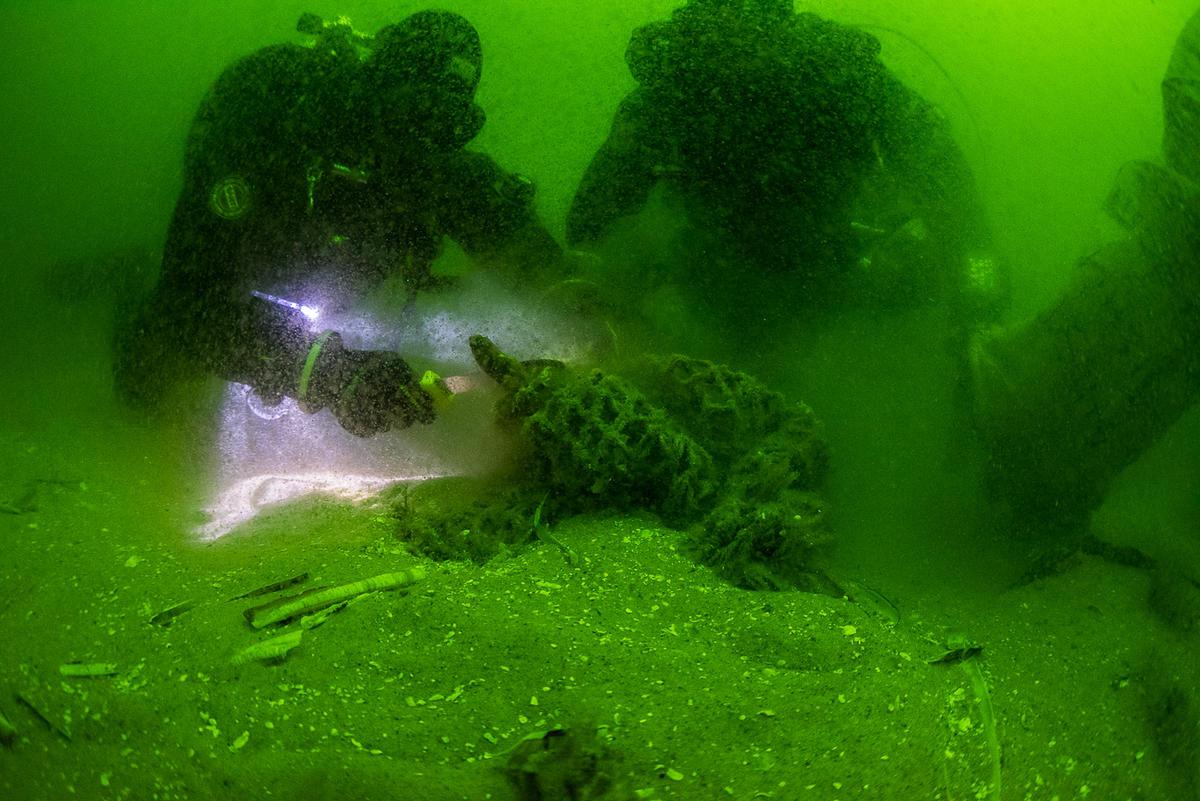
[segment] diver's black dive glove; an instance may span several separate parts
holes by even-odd
[[[328,406],[345,430],[363,438],[396,427],[406,428],[415,422],[430,423],[434,420],[433,401],[420,385],[418,376],[398,354],[388,351],[358,351],[345,349],[337,332],[325,331],[313,344],[302,372],[297,399],[305,411],[314,412]]]

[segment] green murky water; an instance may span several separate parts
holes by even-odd
[[[230,657],[258,639],[230,597],[308,571],[319,585],[349,584],[411,564],[380,514],[330,490],[266,512],[229,539],[201,546],[191,537],[228,466],[213,422],[219,397],[200,399],[181,425],[146,428],[115,408],[107,348],[117,295],[142,285],[146,252],[160,249],[181,183],[182,143],[202,93],[230,61],[268,44],[291,40],[301,12],[346,16],[369,32],[419,7],[369,1],[317,8],[286,2],[8,2],[0,4],[0,332],[6,351],[0,413],[0,711],[17,732],[0,754],[0,798],[525,798],[989,798],[996,742],[1002,755],[1003,798],[1195,798],[1197,772],[1195,628],[1172,627],[1161,607],[1190,609],[1189,588],[1090,557],[1061,576],[1010,589],[1039,543],[996,536],[951,417],[947,360],[935,354],[936,320],[847,318],[801,354],[789,341],[739,343],[745,364],[824,419],[835,462],[830,491],[839,545],[832,564],[901,609],[895,629],[859,605],[823,596],[736,592],[680,555],[674,535],[643,517],[579,518],[554,530],[564,548],[529,548],[480,569],[442,564],[411,592],[368,596],[311,631],[282,664],[230,665]],[[1192,2],[818,2],[803,9],[870,29],[882,41],[887,65],[946,114],[973,169],[999,245],[1013,266],[1014,319],[1042,310],[1064,290],[1073,261],[1094,243],[1096,213],[1121,163],[1157,158],[1162,127],[1159,81]],[[477,25],[485,54],[478,100],[489,120],[474,145],[537,184],[539,213],[561,240],[569,201],[621,98],[634,87],[622,57],[632,28],[669,15],[671,2],[488,2],[444,3]],[[1120,479],[1092,524],[1103,537],[1200,576],[1200,431],[1194,409]],[[459,469],[497,460],[479,404],[446,429],[391,435],[404,444],[372,450],[370,464]],[[983,645],[982,671],[932,663],[952,629]],[[115,677],[64,678],[58,666],[72,662],[117,664]],[[317,470],[333,447],[291,449],[288,468]],[[599,765],[573,794],[548,775]],[[507,753],[528,734],[562,730],[523,755]],[[164,627],[155,616],[185,601],[193,605]],[[992,712],[982,717],[974,689],[984,680]],[[508,774],[544,784],[521,794]]]

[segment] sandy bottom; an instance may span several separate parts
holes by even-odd
[[[976,658],[994,713],[1004,798],[1180,798],[1193,784],[1170,749],[1181,738],[1161,729],[1195,722],[1178,708],[1198,682],[1194,636],[1172,631],[1145,609],[1150,578],[1138,571],[1090,560],[1062,576],[949,604],[885,587],[904,615],[894,627],[847,600],[795,593],[753,593],[732,589],[676,551],[676,535],[647,518],[574,519],[556,527],[555,536],[577,556],[573,565],[556,547],[532,547],[482,567],[421,562],[392,537],[382,509],[314,497],[270,511],[209,546],[191,544],[172,524],[153,481],[83,463],[40,484],[31,509],[0,517],[6,553],[0,572],[0,709],[17,730],[13,743],[0,751],[0,796],[13,799],[112,798],[548,799],[553,798],[993,798],[993,750],[976,688],[963,664],[930,664],[955,630],[984,648]],[[263,599],[229,599],[305,572],[303,588],[344,584],[416,566],[428,576],[410,588],[365,595],[306,634],[282,661],[230,664],[235,654],[255,643],[299,628],[297,623],[256,631],[242,613]],[[42,449],[27,441],[7,441],[8,456],[33,471]],[[113,664],[115,675],[64,678],[61,664]],[[158,615],[184,602],[191,608],[166,620]]]
[[[894,601],[902,616],[895,626],[847,599],[795,593],[756,593],[732,589],[678,551],[678,536],[649,517],[589,517],[557,522],[553,534],[576,558],[552,546],[533,545],[479,567],[421,560],[394,538],[386,509],[352,498],[315,494],[273,505],[213,543],[196,542],[201,493],[183,448],[159,430],[129,424],[72,388],[103,386],[104,352],[91,338],[58,371],[22,373],[46,376],[5,401],[0,488],[0,711],[16,731],[0,751],[0,797],[7,799],[750,799],[1192,799],[1197,793],[1196,632],[1171,628],[1147,606],[1152,580],[1145,572],[1088,558],[1061,575],[1009,589],[1004,582],[912,575],[868,559],[860,542],[842,568]],[[313,629],[282,658],[232,663],[250,645],[300,629],[296,622],[255,630],[243,610],[281,594],[230,600],[305,572],[308,580],[282,593],[346,584],[417,566],[427,577],[411,587],[364,595]],[[935,662],[955,633],[983,650],[966,662]],[[112,666],[94,678],[62,675],[70,663]],[[985,576],[989,565],[964,561],[963,575]],[[27,346],[30,362],[46,356]]]

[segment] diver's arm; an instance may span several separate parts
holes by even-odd
[[[930,225],[943,232],[954,231],[963,241],[976,245],[990,246],[991,239],[972,171],[965,156],[954,139],[948,122],[936,107],[906,87],[882,66],[873,81],[872,91],[879,100],[881,108],[875,133],[877,155],[883,169],[894,177],[901,187],[904,203],[923,216]]]
[[[505,172],[489,157],[481,153],[461,151],[450,155],[438,164],[434,172],[433,203],[439,228],[481,266],[501,271],[517,281],[554,278],[563,270],[563,251],[536,214],[533,184],[523,176]]]
[[[644,90],[638,89],[625,98],[614,118],[609,136],[594,156],[573,199],[566,221],[566,239],[569,247],[592,245],[600,241],[618,218],[636,213],[643,207],[656,180],[655,169],[661,162],[660,149],[651,133],[647,98]]]
[[[891,100],[879,141],[880,157],[900,177],[911,202],[936,226],[953,227],[968,242],[990,244],[990,237],[972,171],[965,156],[954,140],[947,121],[933,106],[892,79],[893,87],[889,93]]]
[[[894,199],[896,235],[882,245],[908,254],[907,260],[922,267],[936,295],[950,298],[965,333],[995,324],[1010,304],[1010,285],[1006,265],[997,251],[970,165],[952,135],[948,122],[934,106],[901,84],[895,77],[882,68],[875,84],[882,110],[875,133],[875,145],[881,174],[895,189]]]
[[[347,350],[336,332],[313,329],[300,307],[261,292],[260,284],[275,266],[287,266],[304,234],[286,223],[288,215],[264,200],[270,193],[259,193],[260,203],[240,215],[223,217],[209,208],[211,192],[204,189],[208,181],[187,178],[168,237],[161,280],[133,324],[125,327],[118,337],[115,366],[119,392],[126,400],[144,408],[155,405],[172,385],[194,374],[209,374],[251,386],[266,400],[294,397],[310,413],[329,407],[344,428],[362,437],[414,422],[432,422],[432,400],[421,390],[417,376],[397,353]]]
[[[303,311],[268,295],[195,280],[204,270],[191,263],[172,272],[157,287],[134,335],[126,338],[124,352],[153,358],[159,370],[177,369],[181,366],[251,386],[266,400],[278,402],[284,395],[297,400],[308,413],[328,407],[345,429],[361,437],[420,422],[433,422],[432,399],[422,390],[418,376],[398,354],[388,351],[362,351],[345,348],[338,332],[311,328]],[[144,379],[159,385],[162,380],[140,363]]]

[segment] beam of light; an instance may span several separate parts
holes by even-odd
[[[306,415],[289,397],[271,406],[247,386],[229,383],[218,414],[214,460],[198,454],[198,459],[213,463],[209,499],[201,504],[207,520],[191,531],[198,541],[210,543],[248,525],[261,513],[312,495],[363,504],[394,484],[452,475],[483,475],[508,465],[509,444],[493,430],[494,383],[478,374],[466,340],[473,334],[486,334],[508,353],[519,358],[556,358],[570,360],[581,349],[578,314],[553,310],[503,289],[484,275],[465,279],[461,291],[420,298],[409,314],[367,307],[344,311],[326,309],[320,325],[341,332],[349,348],[396,350],[410,360],[427,360],[455,382],[455,396],[433,425],[394,431],[363,439],[347,433],[328,410]],[[298,311],[310,319],[316,310],[278,296],[255,292],[260,299]],[[320,292],[305,292],[304,297],[321,297]]]
[[[280,475],[260,474],[237,481],[222,491],[202,510],[209,516],[209,521],[195,528],[193,534],[199,542],[212,542],[225,536],[263,512],[310,495],[315,495],[358,503],[368,501],[389,487],[401,482],[416,482],[437,476],[418,476],[386,477],[317,472]]]
[[[405,437],[386,434],[364,440],[344,432],[330,413],[304,414],[290,398],[275,406],[264,405],[258,395],[246,385],[229,384],[219,413],[216,440],[217,458],[212,492],[201,508],[206,520],[190,532],[198,542],[210,543],[229,534],[261,514],[312,495],[343,502],[365,503],[396,483],[415,482],[456,472],[451,464]]]

